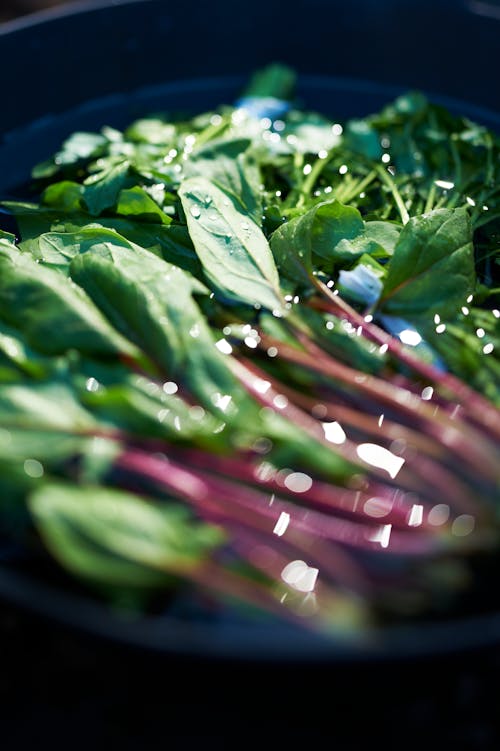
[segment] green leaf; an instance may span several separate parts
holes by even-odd
[[[108,244],[108,248],[96,247],[74,258],[70,267],[71,276],[89,295],[118,330],[142,349],[171,378],[182,380],[190,391],[198,396],[205,407],[220,412],[217,405],[222,396],[237,391],[236,382],[224,361],[224,357],[216,348],[213,336],[203,315],[192,297],[193,292],[199,291],[198,283],[179,268],[167,263],[142,248],[128,249]]]
[[[137,120],[127,128],[124,135],[127,140],[135,142],[159,145],[167,145],[174,144],[176,136],[176,128],[174,124],[166,122],[160,118],[150,117]]]
[[[157,362],[170,372],[175,371],[181,358],[181,345],[174,321],[165,315],[165,306],[158,293],[162,285],[161,279],[154,279],[158,272],[151,262],[144,264],[140,258],[123,253],[123,258],[118,258],[108,251],[107,255],[101,254],[98,247],[75,257],[71,263],[70,272],[72,278],[90,297],[102,313],[123,336],[132,341]],[[149,288],[149,281],[156,282],[156,290]],[[162,267],[160,272],[164,277],[168,272],[168,268]]]
[[[114,230],[124,239],[163,257],[167,261],[191,273],[200,281],[203,276],[202,267],[193,246],[187,227],[180,224],[156,224],[139,221],[135,221],[131,218],[101,216],[96,220],[82,210],[78,211],[65,208],[39,206],[35,204],[16,202],[5,202],[4,205],[15,215],[23,240],[22,247],[26,248],[26,241],[35,240],[35,245],[29,246],[30,251],[40,243],[39,237],[51,231],[67,233],[86,228],[94,230],[99,227]]]
[[[83,352],[108,356],[126,353],[133,357],[137,351],[114,330],[84,292],[60,273],[36,263],[27,253],[23,253],[5,240],[0,240],[0,319],[22,332],[28,344],[38,351],[47,354],[62,354],[71,349],[78,349]]]
[[[69,138],[65,140],[61,149],[51,159],[37,165],[32,169],[32,176],[36,179],[44,179],[74,166],[81,162],[100,156],[105,150],[109,140],[103,135],[95,133],[82,131],[73,133]]]
[[[111,365],[104,366],[89,360],[83,367],[75,380],[80,399],[87,409],[100,420],[117,427],[121,430],[148,438],[156,437],[176,441],[192,441],[196,444],[214,446],[217,442],[218,430],[221,426],[220,420],[215,420],[212,415],[198,406],[193,407],[176,394],[169,392],[169,388],[163,389],[161,385],[145,377],[133,374],[123,366]],[[88,389],[89,378],[93,388]]]
[[[214,183],[237,199],[241,204],[243,208],[252,218],[255,223],[261,225],[262,215],[261,177],[258,165],[249,152],[250,139],[224,139],[213,141],[194,152],[184,166],[184,173],[186,177],[201,177]]]
[[[96,423],[94,419],[77,400],[71,387],[61,377],[45,382],[21,381],[10,384],[2,384],[0,391],[0,424],[7,429],[14,428],[61,431],[71,433],[77,431],[86,431],[95,428]]]
[[[474,256],[471,226],[467,210],[460,209],[438,209],[426,214],[413,217],[402,230],[389,265],[379,306],[382,312],[410,319],[421,316],[432,317],[436,314],[445,317],[452,317],[474,289],[475,283]]]
[[[116,205],[121,191],[125,186],[129,169],[129,163],[126,161],[119,161],[118,163],[112,162],[99,172],[91,175],[85,180],[83,198],[84,203],[90,213],[95,216],[101,214],[104,210],[112,208]]]
[[[287,143],[292,142],[293,150],[302,154],[317,154],[322,150],[329,151],[338,146],[341,140],[340,136],[336,134],[332,131],[332,124],[330,120],[316,113],[305,113],[296,111],[292,111],[287,115],[284,135],[288,138]]]
[[[194,521],[185,508],[178,505],[159,506],[124,491],[96,486],[78,486],[52,482],[43,484],[30,495],[29,506],[40,535],[53,555],[71,572],[95,583],[128,587],[153,587],[165,585],[172,581],[170,575],[186,574],[224,541],[224,535],[219,528]]]
[[[373,220],[365,222],[365,237],[374,242],[382,248],[386,255],[392,255],[393,253],[401,231],[401,225],[392,222]]]
[[[279,291],[279,277],[268,242],[258,226],[238,205],[236,200],[203,177],[185,179],[178,191],[186,217],[190,235],[208,280],[220,296],[231,301],[261,306],[268,309],[281,309],[283,304]]]
[[[353,119],[348,122],[344,132],[344,141],[346,146],[356,153],[362,155],[368,159],[377,161],[381,158],[383,150],[381,146],[379,133],[371,125],[367,120],[359,119]]]
[[[169,224],[171,220],[152,198],[139,186],[135,186],[131,188],[121,190],[118,197],[118,201],[116,209],[117,214],[128,217],[136,217],[146,221],[164,224]]]
[[[64,180],[50,185],[43,191],[41,198],[41,202],[46,206],[58,208],[68,211],[81,211],[81,207],[84,190],[83,186],[78,183],[68,180]]]
[[[3,357],[15,365],[17,369],[35,378],[43,376],[50,368],[49,362],[26,344],[19,332],[0,321],[0,352]]]
[[[300,281],[306,281],[316,260],[323,266],[322,260],[327,261],[325,269],[331,271],[334,265],[340,263],[351,263],[365,253],[375,253],[383,250],[375,236],[378,228],[371,227],[366,231],[364,222],[359,211],[355,207],[346,206],[336,200],[317,204],[303,214],[290,220],[275,231],[271,239],[271,246],[279,268],[284,276]]]

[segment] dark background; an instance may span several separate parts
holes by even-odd
[[[33,13],[63,4],[67,5],[73,0],[3,0],[0,9],[0,22],[10,20],[28,14]]]
[[[500,748],[500,648],[492,647],[424,658],[384,662],[304,664],[298,663],[189,659],[142,650],[85,634],[0,600],[0,748],[9,751],[25,750],[37,744],[52,749],[86,749],[91,747],[140,751],[159,748],[238,749],[242,747],[325,748],[354,751],[376,747],[388,749],[460,749],[478,751]],[[69,5],[76,0],[0,0],[0,21],[8,21],[57,5]],[[500,3],[472,1],[466,4],[482,18],[500,19]],[[453,20],[434,29],[431,18],[425,20],[431,36],[449,50]],[[208,30],[213,19],[209,3],[185,4],[185,13],[206,12]],[[232,10],[244,22],[245,6],[235,2]],[[456,57],[467,58],[468,49],[456,48]],[[286,34],[286,27],[271,30],[273,34]],[[400,9],[405,0],[386,3]],[[425,37],[419,48],[425,56]],[[290,13],[294,3],[284,3]]]

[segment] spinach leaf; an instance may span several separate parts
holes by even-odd
[[[116,208],[116,213],[122,216],[131,217],[136,217],[146,221],[164,224],[168,224],[172,221],[144,189],[139,186],[133,186],[132,188],[124,189],[120,191]]]
[[[279,268],[285,276],[300,281],[305,281],[313,266],[318,263],[327,271],[331,272],[336,264],[353,262],[365,253],[383,255],[388,255],[380,243],[382,239],[390,248],[394,241],[393,234],[384,225],[369,223],[365,224],[360,213],[356,208],[344,205],[335,200],[317,204],[301,215],[295,217],[278,228],[272,235],[271,246]]]
[[[156,505],[128,492],[97,486],[76,486],[65,483],[48,482],[37,489],[29,497],[29,505],[36,525],[49,550],[67,569],[91,582],[124,587],[150,587],[163,586],[171,581],[170,571],[174,575],[186,572],[222,543],[224,536],[220,528],[192,521],[186,508],[178,505]]]
[[[379,306],[380,310],[386,313],[411,319],[438,314],[444,317],[453,316],[474,289],[475,283],[474,258],[471,226],[468,214],[465,208],[451,209],[443,208],[412,218],[402,230],[387,270]]]
[[[210,142],[194,152],[184,166],[184,176],[189,177],[202,177],[217,185],[241,203],[243,208],[257,224],[261,225],[262,213],[261,177],[257,162],[248,151],[251,141],[247,139],[222,139]]]
[[[84,291],[56,271],[41,266],[26,253],[22,253],[12,244],[0,239],[0,319],[18,330],[22,330],[28,344],[40,352],[53,355],[62,354],[74,348],[90,354],[109,356],[119,354],[135,355],[136,351],[106,320]]]
[[[109,164],[98,172],[92,174],[84,181],[83,201],[91,215],[98,216],[105,210],[114,207],[117,203],[121,191],[126,185],[129,168],[129,162],[121,160],[116,163],[116,160],[110,160]]]
[[[261,306],[270,310],[281,309],[283,304],[280,294],[278,274],[270,248],[265,236],[258,226],[241,208],[236,199],[204,178],[187,178],[178,190],[186,217],[190,235],[207,278],[219,296],[227,300]]]

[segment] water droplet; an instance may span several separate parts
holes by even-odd
[[[483,350],[482,350],[484,354],[491,354],[494,350],[494,346],[491,342],[484,345]]]
[[[368,539],[374,542],[378,542],[382,548],[386,548],[388,547],[392,530],[392,526],[393,525],[389,524],[379,526],[374,532],[367,534]]]
[[[284,581],[295,589],[302,592],[312,592],[315,586],[319,571],[317,568],[309,567],[303,560],[294,560],[285,566],[281,572],[281,576]]]
[[[408,519],[408,526],[416,527],[421,525],[423,520],[423,515],[424,507],[419,504],[414,504],[411,509]]]
[[[324,419],[328,413],[328,409],[325,404],[318,403],[313,406],[311,410],[311,414],[318,419]]]
[[[273,446],[272,442],[269,438],[265,437],[260,437],[253,443],[252,448],[256,453],[263,454],[269,453]]]
[[[250,348],[253,349],[257,348],[259,342],[259,338],[256,338],[252,336],[246,336],[244,340],[245,345]]]
[[[390,450],[395,454],[399,456],[403,454],[407,446],[407,441],[401,438],[398,438],[391,442],[390,446]]]
[[[347,437],[345,432],[342,427],[338,422],[335,421],[331,422],[323,422],[322,425],[324,432],[326,440],[335,444],[339,445],[345,442]]]
[[[277,521],[272,532],[278,536],[282,536],[286,530],[290,521],[290,515],[286,512],[281,512],[280,516]]]
[[[457,536],[466,536],[470,534],[473,530],[475,525],[475,520],[473,516],[466,514],[464,514],[459,516],[453,521],[452,526],[452,533]]]
[[[241,224],[241,228],[244,230],[249,230],[249,224],[246,222],[242,222]]]
[[[90,392],[95,392],[99,389],[100,385],[98,381],[93,377],[91,377],[87,379],[86,384],[86,390]]]
[[[44,468],[42,464],[38,460],[34,459],[26,459],[23,466],[26,474],[33,479],[37,479],[42,477],[44,473]]]
[[[272,346],[267,349],[267,355],[272,358],[272,357],[276,357],[278,353],[278,349],[274,346]]]
[[[398,336],[401,342],[410,346],[417,346],[422,341],[422,337],[420,335],[416,330],[412,329],[405,329],[399,332]]]
[[[190,209],[190,213],[194,218],[198,218],[201,216],[201,212],[198,206],[192,206]]]
[[[307,474],[300,472],[292,472],[285,477],[284,484],[287,489],[295,493],[304,493],[311,489],[313,482],[312,478]]]
[[[223,395],[219,393],[215,393],[212,397],[212,401],[216,407],[220,409],[223,413],[227,410],[233,398],[229,395]]]
[[[197,338],[199,336],[200,332],[200,327],[198,323],[196,323],[191,327],[189,331],[189,335],[193,338]]]
[[[356,451],[359,457],[364,461],[372,466],[383,469],[387,472],[393,480],[396,477],[405,462],[403,458],[397,456],[390,451],[377,444],[368,443],[358,444]]]
[[[195,405],[189,408],[189,415],[192,419],[196,421],[200,421],[204,418],[205,414],[206,414],[204,408],[199,405]]]
[[[273,402],[274,406],[278,409],[284,409],[286,408],[288,404],[288,400],[286,396],[284,395],[279,394],[274,397]]]
[[[440,503],[431,508],[428,514],[428,523],[434,526],[440,526],[444,524],[448,521],[450,514],[450,507],[446,504]]]
[[[229,342],[225,339],[224,338],[219,340],[218,340],[215,345],[219,351],[223,353],[224,354],[228,354],[228,355],[232,353],[232,347]]]
[[[264,379],[256,378],[252,383],[253,387],[258,393],[263,394],[267,393],[267,392],[271,386],[270,382]]]
[[[373,518],[381,518],[388,515],[392,509],[392,503],[389,499],[373,497],[366,501],[363,506],[364,513]]]
[[[178,390],[178,386],[175,382],[171,381],[169,381],[163,384],[163,390],[166,394],[171,395],[175,394]]]

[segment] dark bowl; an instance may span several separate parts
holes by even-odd
[[[341,118],[367,114],[409,88],[421,89],[434,100],[500,131],[500,102],[498,94],[500,3],[404,0],[334,2],[326,0],[298,0],[285,6],[276,0],[251,3],[237,14],[233,3],[221,0],[187,10],[186,4],[149,0],[117,0],[107,3],[75,3],[0,26],[0,54],[4,64],[2,117],[0,123],[0,195],[7,196],[28,181],[31,165],[51,155],[65,137],[76,129],[96,129],[105,124],[121,128],[135,117],[159,110],[185,110],[194,112],[234,100],[252,70],[274,60],[288,63],[299,72],[299,97],[304,105]],[[249,661],[315,663],[374,661],[447,653],[500,644],[500,612],[443,623],[430,623],[380,630],[361,640],[323,638],[293,627],[259,625],[231,615],[188,620],[169,613],[137,618],[120,616],[62,579],[35,569],[23,554],[5,547],[0,553],[0,596],[23,608],[85,632],[118,642],[172,655]]]

